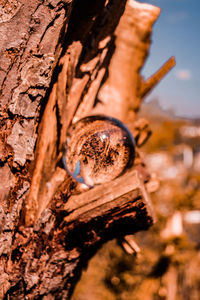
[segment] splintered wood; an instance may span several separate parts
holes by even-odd
[[[126,210],[128,215],[132,215],[136,218],[139,216],[135,212],[135,208],[141,206],[141,211],[145,211],[145,217],[143,221],[142,227],[146,228],[155,221],[154,215],[151,203],[139,174],[137,171],[133,170],[125,175],[105,184],[97,186],[90,190],[86,192],[79,195],[74,195],[70,197],[64,207],[68,216],[65,217],[65,220],[68,224],[74,221],[83,222],[89,222],[93,218],[104,217],[102,216],[109,215],[108,220],[114,218],[118,214],[123,213],[123,217],[126,217]]]
[[[145,125],[136,128],[134,124],[135,118],[135,113],[139,108],[142,98],[141,91],[150,91],[149,81],[143,82],[139,71],[142,67],[147,56],[150,43],[150,38],[153,25],[159,15],[160,9],[151,5],[143,4],[129,0],[126,5],[124,15],[120,18],[126,4],[118,0],[112,4],[106,2],[104,11],[99,11],[94,3],[91,8],[92,13],[97,13],[98,17],[90,22],[83,20],[84,26],[72,32],[69,26],[69,31],[72,35],[68,39],[58,63],[58,71],[57,80],[53,84],[41,122],[36,152],[35,166],[29,193],[25,206],[26,210],[25,217],[26,225],[32,225],[40,216],[43,210],[51,204],[53,197],[58,191],[67,176],[60,168],[59,162],[62,154],[62,148],[70,124],[89,114],[104,114],[115,117],[124,122],[136,133],[136,141],[138,146],[142,145],[150,135],[150,129]],[[69,21],[76,22],[79,15],[76,10]],[[91,28],[97,33],[92,41],[90,37]],[[100,101],[94,106],[96,99]],[[121,20],[114,31],[119,19]],[[76,7],[82,8],[81,4]],[[102,26],[101,17],[104,21]]]
[[[136,122],[136,115],[143,97],[149,92],[174,64],[173,58],[151,79],[143,82],[140,72],[146,60],[151,40],[152,27],[160,12],[159,8],[131,0],[67,1],[54,1],[24,0],[22,1],[8,1],[5,5],[9,8],[3,11],[4,20],[0,22],[2,41],[0,48],[2,54],[0,74],[1,92],[1,121],[2,129],[0,133],[1,169],[0,177],[8,179],[1,190],[1,203],[0,216],[3,221],[0,227],[0,240],[3,241],[0,251],[2,255],[0,260],[1,278],[0,299],[69,299],[82,268],[88,258],[100,244],[110,239],[148,228],[155,220],[151,204],[143,184],[148,182],[144,165],[136,149],[135,169],[114,180],[77,195],[72,195],[76,185],[61,165],[62,149],[65,142],[68,129],[72,122],[91,114],[105,114],[125,122],[136,137],[137,146],[141,146],[147,139],[150,134],[148,123],[143,120]],[[146,188],[151,190],[156,186],[154,182]],[[19,2],[15,9],[11,2]]]

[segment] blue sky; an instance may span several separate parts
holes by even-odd
[[[157,98],[164,108],[173,108],[176,114],[180,116],[196,117],[200,117],[200,0],[148,0],[144,1],[138,1],[155,5],[161,8],[161,13],[159,18],[153,27],[152,44],[150,50],[150,54],[142,71],[142,75],[146,78],[156,71],[171,55],[175,56],[176,60],[176,66],[161,82],[146,99],[146,102],[153,98]]]

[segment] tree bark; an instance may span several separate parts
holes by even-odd
[[[152,26],[159,14],[159,9],[150,5],[140,4],[135,1],[103,0],[93,1],[89,0],[41,1],[9,0],[1,2],[0,29],[1,42],[0,49],[0,70],[1,100],[0,121],[1,125],[0,140],[0,280],[0,299],[68,299],[79,277],[82,267],[101,244],[110,239],[148,228],[154,221],[153,210],[145,186],[150,179],[140,158],[138,149],[134,169],[113,181],[83,192],[78,184],[74,182],[62,167],[61,160],[63,145],[70,124],[87,115],[103,113],[117,118],[127,123],[134,134],[138,147],[142,145],[151,133],[146,120],[136,120],[135,116],[144,95],[152,89],[156,82],[143,81],[140,72],[148,53]],[[174,65],[171,59],[171,65],[159,75],[159,79]]]

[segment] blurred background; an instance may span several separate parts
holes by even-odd
[[[159,184],[159,189],[155,192],[151,196],[157,219],[156,224],[146,232],[140,232],[133,236],[128,236],[125,241],[111,241],[102,247],[90,262],[74,292],[73,300],[157,300],[200,300],[200,294],[200,98],[200,40],[199,36],[200,20],[200,0],[153,0],[145,2],[161,7],[160,17],[154,26],[150,54],[142,71],[142,75],[146,78],[153,73],[173,54],[176,58],[177,65],[146,99],[138,116],[148,118],[153,133],[150,139],[142,149],[144,160],[155,182],[155,186]]]
[[[200,1],[196,0],[148,0],[146,1],[138,1],[155,5],[161,8],[161,13],[159,18],[154,26],[152,38],[152,43],[150,51],[150,55],[142,72],[145,77],[149,76],[157,70],[167,58],[173,55],[176,59],[176,66],[165,79],[157,87],[147,100],[148,101],[153,97],[157,98],[159,102],[164,109],[173,109],[177,116],[194,117],[200,117],[200,39],[199,35],[200,21]]]

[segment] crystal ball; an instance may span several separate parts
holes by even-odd
[[[77,181],[87,185],[87,186],[92,187],[97,184],[101,184],[109,181],[121,175],[129,168],[133,165],[135,154],[135,141],[129,129],[121,122],[114,118],[100,115],[96,115],[83,118],[69,128],[67,136],[62,159],[64,167],[69,174]]]

